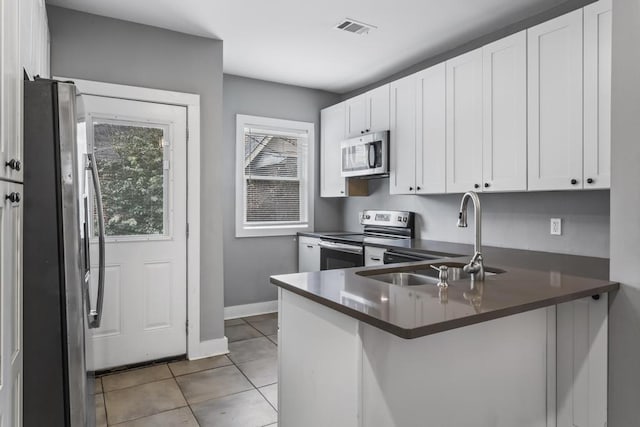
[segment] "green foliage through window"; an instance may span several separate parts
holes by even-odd
[[[101,180],[106,232],[108,236],[164,234],[164,166],[163,129],[159,128],[96,122],[94,126],[94,141],[98,171]]]

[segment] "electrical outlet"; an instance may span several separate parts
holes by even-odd
[[[550,234],[553,235],[561,235],[562,233],[562,222],[561,218],[551,218],[550,223]]]

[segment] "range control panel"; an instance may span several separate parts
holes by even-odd
[[[360,213],[360,223],[363,225],[383,226],[390,227],[403,227],[405,228],[413,226],[411,219],[412,213],[407,211],[367,210],[366,210]]]

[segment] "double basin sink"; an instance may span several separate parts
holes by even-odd
[[[407,266],[389,270],[385,268],[384,272],[380,273],[381,270],[366,270],[355,273],[357,274],[372,279],[399,286],[408,286],[437,285],[439,282],[439,271],[436,269],[444,266],[448,266],[448,282],[450,283],[459,280],[471,279],[471,275],[463,270],[464,264],[453,262],[442,262],[429,265],[421,265],[416,268],[412,268]],[[502,270],[485,267],[485,276],[489,276],[504,273]]]

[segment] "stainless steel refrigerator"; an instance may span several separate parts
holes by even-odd
[[[100,326],[104,288],[104,225],[97,168],[92,149],[87,146],[81,100],[73,83],[42,79],[24,83],[24,294],[24,318],[23,417],[25,427],[95,426],[94,377],[90,335],[92,329]],[[98,271],[92,271],[88,242],[98,240]],[[90,287],[92,274],[97,274],[97,297],[92,301]]]

